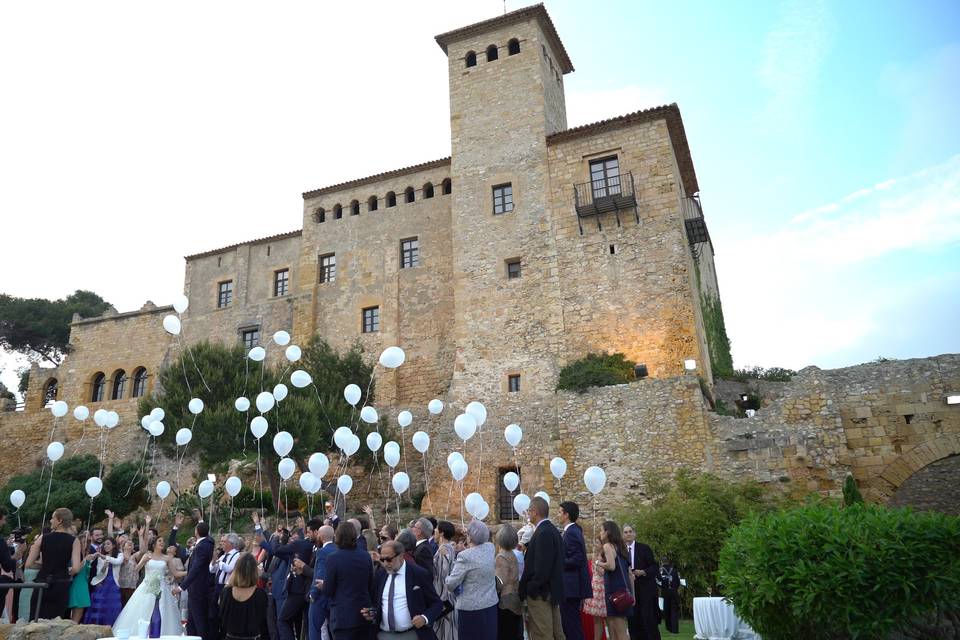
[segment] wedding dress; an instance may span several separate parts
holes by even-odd
[[[151,622],[151,637],[157,637],[161,635],[182,635],[182,630],[179,607],[176,597],[172,593],[172,586],[169,576],[167,561],[150,559],[145,566],[145,576],[143,581],[134,592],[113,626],[114,636],[119,636],[118,631],[126,629],[131,637],[138,635],[138,625],[140,620]],[[153,616],[158,612],[158,617]]]

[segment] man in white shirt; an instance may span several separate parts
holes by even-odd
[[[240,537],[235,533],[225,534],[221,539],[221,547],[222,551],[209,565],[211,574],[215,574],[215,583],[214,600],[211,605],[214,611],[214,623],[220,620],[218,605],[222,591],[235,567],[240,553],[238,549],[241,544]]]
[[[436,640],[436,636],[430,624],[442,614],[442,604],[426,571],[414,563],[404,561],[404,550],[402,545],[394,541],[387,541],[382,545],[380,562],[382,567],[375,577],[375,603],[379,605],[379,611],[365,610],[364,617],[378,623],[378,640]]]

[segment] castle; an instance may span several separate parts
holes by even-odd
[[[359,341],[371,356],[391,345],[403,346],[408,360],[399,370],[378,374],[378,406],[419,409],[417,427],[428,430],[440,449],[452,442],[452,416],[426,416],[425,404],[435,396],[460,409],[471,400],[482,400],[495,418],[484,436],[490,463],[470,476],[503,515],[511,509],[498,478],[514,461],[500,434],[507,422],[521,422],[529,436],[521,449],[524,485],[560,490],[543,468],[553,455],[566,456],[575,479],[587,465],[609,466],[609,505],[642,490],[645,469],[736,469],[736,475],[774,482],[786,477],[802,480],[809,490],[836,491],[846,471],[853,470],[868,487],[901,455],[888,440],[864,441],[861,454],[843,453],[843,419],[823,388],[811,390],[810,408],[791,415],[800,422],[829,416],[801,436],[783,427],[764,449],[731,447],[724,439],[743,440],[741,431],[721,437],[700,386],[712,387],[714,362],[729,361],[711,242],[698,197],[699,186],[678,106],[662,106],[568,129],[563,79],[574,67],[544,6],[534,5],[436,36],[449,62],[451,156],[304,192],[302,229],[186,256],[184,339],[267,344],[274,331],[287,330],[299,341],[317,333],[339,349]],[[176,343],[162,330],[161,319],[171,309],[148,304],[137,311],[74,321],[71,335],[72,353],[57,370],[34,370],[24,420],[49,419],[40,409],[53,395],[70,403],[118,410],[128,426],[136,420],[136,398],[152,391],[156,372],[177,354]],[[560,368],[590,352],[621,352],[638,363],[638,383],[579,395],[554,392]],[[816,465],[783,451],[799,445],[806,451],[828,451]],[[876,485],[876,499],[886,499],[895,490]],[[951,434],[960,433],[955,411],[948,416]],[[131,427],[130,450],[145,436]],[[583,492],[579,482],[569,484],[568,493]],[[447,477],[436,488],[447,496]],[[870,458],[864,472],[855,460]],[[268,347],[268,362],[281,354]]]

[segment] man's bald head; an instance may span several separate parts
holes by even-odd
[[[546,519],[549,515],[549,505],[545,499],[539,496],[532,498],[527,512],[532,516],[536,513],[537,523],[541,520]]]
[[[327,525],[325,525],[320,527],[318,531],[318,535],[320,542],[324,544],[328,542],[332,542],[334,540],[335,532],[334,527]]]

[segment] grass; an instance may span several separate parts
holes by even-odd
[[[665,629],[661,624],[661,634],[662,638],[685,640],[693,640],[695,633],[695,629],[693,620],[687,619],[681,619],[679,626],[679,633],[677,636],[666,631]]]

